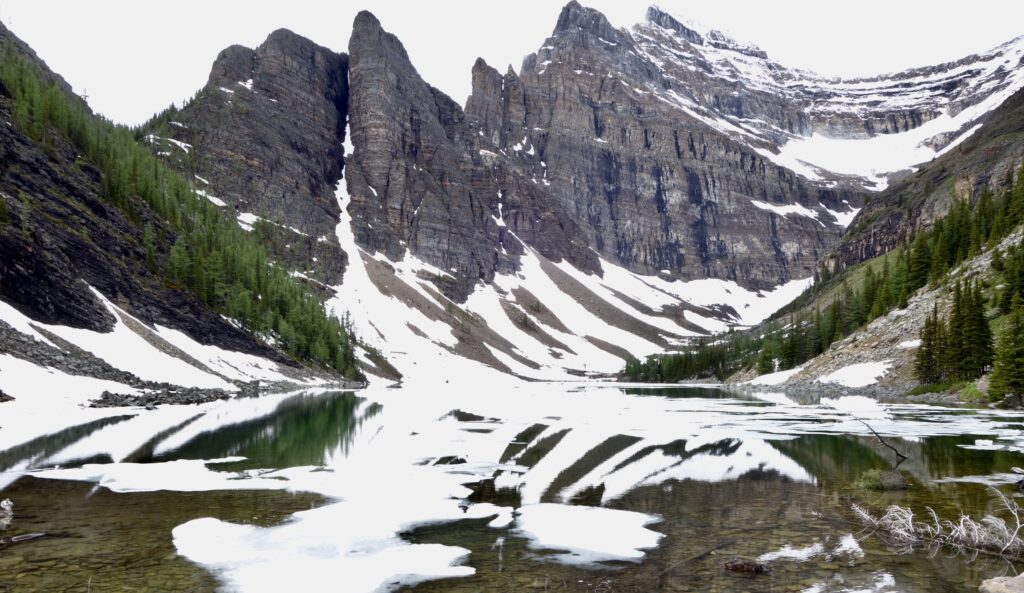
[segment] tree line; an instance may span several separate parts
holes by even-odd
[[[686,379],[724,379],[738,370],[744,361],[760,347],[760,339],[744,334],[731,334],[718,340],[707,339],[692,347],[681,352],[648,357],[644,360],[632,359],[627,361],[623,373],[628,380],[638,382],[674,383]]]
[[[931,313],[926,319],[920,334],[920,344],[915,354],[915,375],[922,384],[937,384],[953,381],[970,381],[976,379],[989,370],[993,361],[994,352],[993,337],[986,314],[986,300],[982,294],[980,282],[970,280],[965,287],[957,280],[948,318],[940,318],[936,302]]]
[[[686,352],[652,356],[646,361],[629,361],[624,375],[634,381],[655,373],[637,370],[661,368],[680,369],[681,374],[693,370],[698,374],[673,377],[676,381],[728,370],[754,366],[759,374],[791,369],[824,352],[831,344],[846,337],[872,321],[896,309],[905,308],[911,295],[925,286],[939,286],[947,281],[950,270],[987,250],[992,252],[992,268],[1004,275],[1004,289],[996,298],[1001,314],[1015,312],[1013,303],[1024,300],[1024,249],[1013,247],[1005,257],[995,246],[1024,221],[1024,167],[997,197],[986,187],[974,201],[958,201],[947,214],[928,229],[919,230],[888,253],[835,276],[827,269],[819,270],[819,281],[794,302],[787,312],[767,323],[758,337],[741,332],[714,344],[701,344]],[[958,283],[953,293],[951,318],[940,320],[936,309],[922,334],[922,348],[929,359],[920,364],[919,380],[927,384],[976,378],[993,365],[998,369],[999,352],[993,349],[991,331],[986,315],[986,302],[979,282],[965,287]],[[807,313],[806,304],[830,291],[834,293],[829,304]],[[745,348],[731,346],[729,342],[743,337]]]
[[[167,224],[170,233],[145,224],[141,238],[146,267],[169,285],[190,291],[211,309],[238,320],[245,328],[267,339],[297,359],[330,368],[349,378],[361,377],[354,355],[355,339],[347,322],[327,314],[322,303],[284,270],[272,264],[258,241],[206,200],[195,194],[190,183],[163,163],[138,142],[132,130],[90,113],[84,103],[65,94],[60,88],[45,81],[39,69],[6,46],[0,64],[0,81],[13,97],[13,115],[19,129],[44,146],[51,145],[59,137],[68,140],[85,159],[96,165],[102,174],[102,198],[142,227],[142,208],[148,208]]]

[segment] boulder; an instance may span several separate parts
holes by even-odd
[[[987,579],[983,581],[979,588],[980,593],[1024,593],[1024,574],[1012,577],[1005,576]]]

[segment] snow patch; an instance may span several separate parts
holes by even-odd
[[[773,386],[782,384],[798,373],[803,370],[803,366],[793,369],[766,374],[759,376],[754,379],[745,383],[750,385]]]
[[[889,371],[892,365],[891,360],[877,362],[859,363],[845,366],[833,372],[815,379],[820,383],[831,383],[853,388],[865,387],[874,384]]]

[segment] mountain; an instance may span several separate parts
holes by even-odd
[[[356,16],[346,53],[337,53],[282,28],[254,49],[233,45],[216,56],[206,85],[181,107],[171,107],[134,132],[188,200],[200,195],[202,219],[219,230],[198,240],[148,204],[121,220],[123,205],[92,212],[85,234],[64,230],[90,196],[111,193],[103,161],[76,163],[75,146],[67,145],[52,175],[21,167],[25,178],[9,186],[7,211],[20,221],[24,187],[61,206],[47,218],[28,218],[43,233],[59,237],[57,250],[31,249],[19,238],[8,250],[19,263],[0,291],[26,322],[82,326],[100,332],[111,329],[109,301],[151,329],[175,326],[199,341],[281,361],[318,357],[348,368],[357,363],[379,377],[443,380],[450,376],[558,379],[616,372],[627,359],[678,348],[732,328],[757,325],[809,287],[824,263],[832,273],[884,252],[946,211],[956,197],[977,196],[985,186],[998,189],[1020,158],[1016,93],[1024,86],[1024,37],[956,62],[870,78],[835,79],[785,67],[759,49],[652,7],[643,23],[616,29],[603,14],[572,1],[563,8],[550,36],[518,67],[501,71],[478,59],[471,70],[472,94],[462,106],[420,77],[401,42],[367,11]],[[294,318],[258,312],[280,301],[258,298],[266,283],[213,291],[208,273],[227,283],[248,281],[222,266],[202,274],[213,241],[263,248],[256,262],[297,300],[311,294],[352,327],[360,343],[341,357],[318,315],[307,305],[286,308]],[[86,111],[87,106],[21,42],[4,29],[9,55],[41,69],[41,77]],[[11,159],[57,159],[50,144],[27,133]],[[77,240],[113,226],[93,248]]]
[[[156,152],[189,175],[199,192],[213,203],[225,208],[247,227],[256,221],[256,212],[265,223],[259,231],[270,236],[265,242],[275,260],[284,262],[323,283],[338,284],[347,258],[332,237],[339,213],[333,191],[342,169],[342,146],[348,97],[347,58],[286,30],[277,30],[256,50],[238,46],[228,47],[217,56],[206,85],[182,110],[171,109],[147,124],[144,138]]]
[[[422,361],[451,355],[525,377],[554,378],[621,368],[622,359],[673,348],[732,326],[756,324],[808,286],[820,261],[829,256],[865,202],[872,211],[916,165],[956,150],[1021,86],[1022,38],[961,61],[867,79],[830,79],[779,65],[758,49],[651,7],[645,21],[628,30],[615,28],[601,13],[572,2],[564,7],[550,37],[516,69],[501,72],[479,59],[471,70],[472,94],[463,107],[421,78],[401,43],[368,11],[355,18],[347,54],[337,54],[286,31],[277,31],[255,50],[233,46],[217,56],[207,85],[187,105],[158,116],[144,128],[153,150],[193,179],[198,190],[259,235],[275,259],[322,292],[336,313],[349,313],[359,335],[409,374]]]
[[[48,397],[66,397],[73,384],[94,398],[106,390],[129,399],[157,394],[192,401],[220,397],[247,387],[251,380],[279,383],[326,382],[359,375],[341,364],[348,338],[336,320],[327,318],[318,300],[269,265],[255,241],[190,192],[189,185],[164,166],[126,130],[94,116],[70,88],[9,31],[0,26],[0,121],[0,292],[0,388],[17,399],[41,391]]]
[[[632,30],[642,55],[657,66],[669,82],[665,88],[681,96],[678,100],[697,112],[699,116],[771,154],[766,157],[812,179],[831,185],[845,180],[875,190],[966,140],[1011,95],[1024,86],[1024,35],[989,51],[953,62],[867,78],[837,79],[786,67],[771,60],[761,49],[735,41],[717,31],[700,31],[656,8],[649,9],[647,21]]]
[[[915,230],[928,228],[947,213],[956,203],[975,203],[982,192],[986,190],[996,193],[1009,187],[1024,158],[1024,142],[1021,137],[1024,127],[1024,90],[1019,90],[988,115],[984,124],[956,147],[921,167],[917,172],[902,179],[873,198],[861,212],[850,229],[824,264],[834,271],[861,262],[889,251],[910,237]]]

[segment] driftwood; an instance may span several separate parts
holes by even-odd
[[[876,529],[893,544],[909,547],[920,545],[940,545],[975,554],[993,555],[1013,559],[1024,558],[1024,539],[1020,536],[1024,526],[1024,513],[1017,503],[995,488],[991,488],[995,497],[1009,516],[1009,521],[991,514],[977,520],[962,514],[957,521],[941,520],[932,508],[927,507],[928,515],[926,521],[916,521],[912,509],[895,505],[889,506],[883,515],[876,517],[856,503],[852,505],[853,512],[865,524]]]

